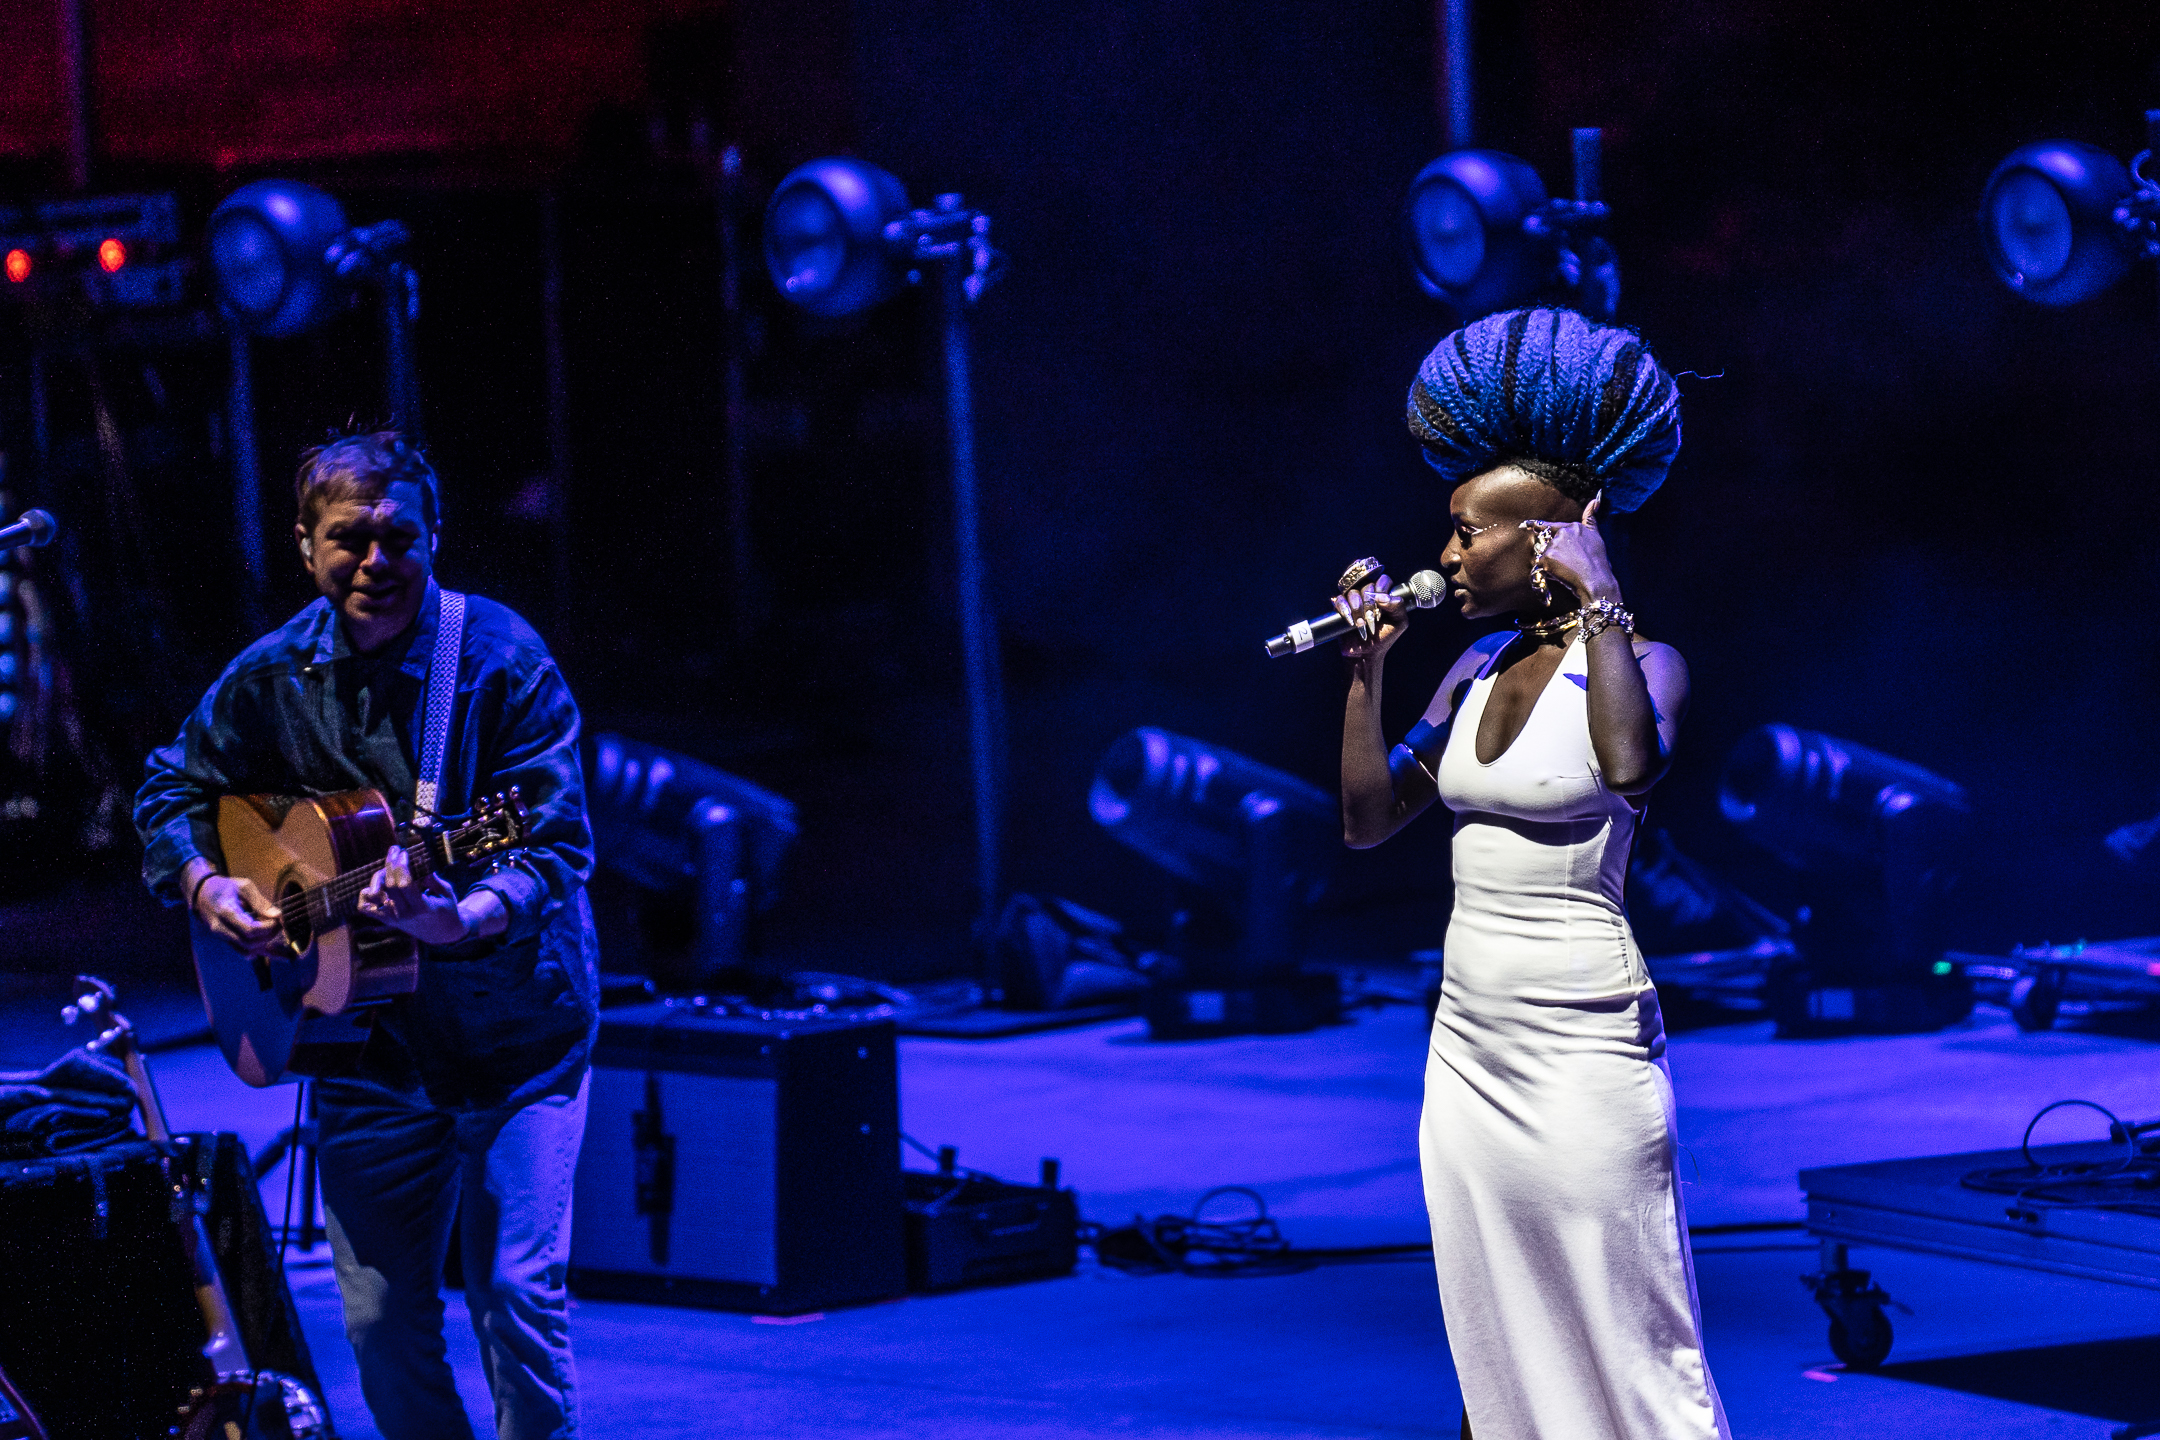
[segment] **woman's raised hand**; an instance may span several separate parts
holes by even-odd
[[[1405,601],[1393,598],[1391,579],[1383,573],[1370,582],[1335,597],[1332,604],[1351,623],[1352,629],[1342,643],[1341,651],[1347,658],[1358,659],[1380,656],[1404,633],[1408,625],[1408,607]]]
[[[1522,521],[1522,527],[1535,533],[1542,530],[1549,537],[1536,564],[1542,567],[1548,576],[1567,586],[1582,604],[1597,599],[1619,599],[1619,588],[1603,538],[1594,521],[1603,501],[1600,494],[1585,509],[1580,522]]]

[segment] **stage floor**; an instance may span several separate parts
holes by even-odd
[[[585,1430],[610,1437],[1082,1437],[1455,1436],[1459,1403],[1426,1262],[1349,1265],[1272,1279],[1131,1278],[1089,1265],[1061,1280],[872,1306],[779,1325],[730,1314],[595,1302],[576,1305]],[[958,1145],[962,1163],[1022,1180],[1054,1154],[1093,1220],[1188,1210],[1206,1188],[1236,1182],[1260,1189],[1293,1242],[1327,1246],[1419,1241],[1425,1229],[1414,1154],[1424,1029],[1417,1012],[1395,1007],[1312,1036],[1151,1045],[1136,1021],[992,1042],[901,1041],[903,1125],[924,1143]],[[1739,1437],[1946,1435],[2101,1437],[2113,1421],[2160,1414],[2160,1298],[2148,1292],[1888,1251],[1853,1251],[1914,1314],[1899,1315],[1892,1363],[1875,1375],[1841,1374],[1829,1357],[1823,1319],[1796,1280],[1816,1256],[1797,1232],[1699,1238],[1697,1253],[1709,1358]],[[1800,1167],[2010,1145],[2042,1103],[2074,1095],[2144,1119],[2160,1113],[2160,1043],[2085,1030],[2026,1036],[1986,1009],[1936,1036],[1778,1043],[1764,1023],[1699,1029],[1672,1040],[1691,1218],[1698,1226],[1801,1218]],[[260,1147],[290,1115],[291,1091],[248,1092],[204,1047],[157,1056],[160,1085],[177,1127],[237,1129]],[[341,1435],[373,1437],[338,1326],[335,1288],[322,1250],[293,1262],[293,1282]],[[475,1418],[483,1416],[472,1337],[453,1298],[450,1347]],[[2099,1119],[2071,1110],[2050,1116],[2037,1140],[2089,1138]],[[11,1026],[10,1064],[34,1038]],[[283,1172],[264,1184],[274,1218]]]

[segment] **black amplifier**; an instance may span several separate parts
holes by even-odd
[[[251,1364],[289,1374],[320,1393],[247,1155],[237,1135],[179,1135],[165,1148],[135,1138],[57,1157],[0,1161],[0,1369],[10,1390],[34,1413],[50,1440],[164,1440],[190,1390],[212,1379],[202,1353],[206,1328],[194,1294],[194,1274],[178,1220],[187,1215],[188,1191],[175,1195],[175,1181],[193,1176],[208,1207],[203,1219]],[[0,1421],[0,1435],[30,1433],[19,1422]]]
[[[671,1302],[758,1313],[791,1314],[900,1295],[907,1289],[894,1024],[890,1020],[765,1019],[675,1002],[605,1011],[593,1066],[586,1131],[576,1177],[569,1284],[586,1297]]]
[[[1057,1187],[1053,1161],[1046,1161],[1043,1186],[1013,1185],[979,1175],[906,1171],[903,1176],[906,1188],[908,1285],[918,1293],[1069,1274],[1077,1263],[1079,1221],[1074,1191]]]

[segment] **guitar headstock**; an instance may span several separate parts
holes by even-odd
[[[527,810],[515,785],[507,791],[478,798],[473,807],[472,818],[454,829],[447,838],[453,856],[459,863],[480,860],[525,846],[528,839]]]

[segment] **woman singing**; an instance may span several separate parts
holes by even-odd
[[[1669,767],[1688,696],[1687,668],[1671,647],[1636,638],[1595,517],[1636,508],[1661,482],[1679,446],[1678,390],[1635,336],[1560,309],[1494,315],[1450,335],[1427,357],[1410,392],[1409,425],[1452,490],[1452,530],[1439,561],[1470,618],[1514,616],[1514,627],[1477,641],[1452,667],[1421,721],[1391,753],[1380,727],[1383,660],[1408,623],[1384,576],[1350,589],[1336,604],[1355,625],[1341,767],[1346,842],[1357,849],[1380,844],[1437,799],[1454,812],[1454,904],[1427,1069],[1420,1149],[1443,1307],[1465,1408],[1463,1435],[1485,1440],[1730,1440],[1706,1362],[1675,1157],[1674,1105],[1659,1004],[1623,910],[1627,857],[1648,793]]]

